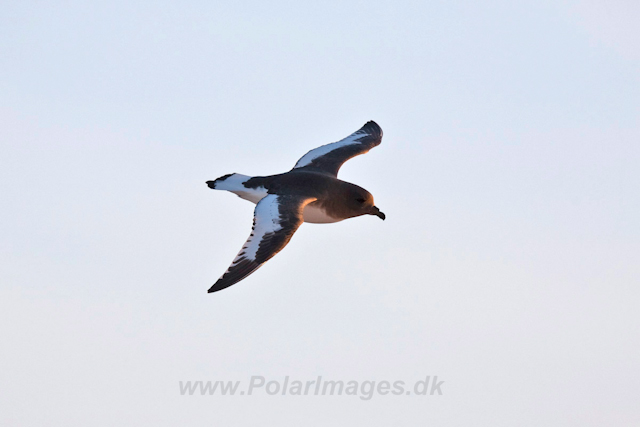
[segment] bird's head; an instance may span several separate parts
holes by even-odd
[[[350,191],[348,203],[350,207],[356,214],[352,216],[369,215],[373,215],[377,216],[383,220],[387,217],[385,215],[379,208],[374,205],[374,197],[366,190],[354,185],[352,191]]]

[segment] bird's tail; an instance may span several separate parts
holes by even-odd
[[[231,174],[225,175],[212,181],[207,181],[207,185],[212,189],[229,191],[246,200],[256,203],[267,195],[267,190],[263,187],[246,187],[244,184],[253,177],[235,173]]]
[[[212,189],[232,191],[244,190],[245,189],[242,184],[252,177],[236,173],[232,173],[220,177],[212,181],[206,181],[207,185]]]

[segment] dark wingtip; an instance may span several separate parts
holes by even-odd
[[[365,124],[361,129],[361,131],[363,131],[371,135],[378,136],[382,137],[383,133],[382,129],[381,128],[375,121],[371,120],[366,123]]]
[[[262,264],[246,258],[240,258],[237,263],[236,261],[223,276],[218,279],[208,291],[208,293],[216,292],[231,286],[239,282],[257,270]]]
[[[227,287],[231,285],[228,285],[220,286],[220,280],[217,281],[217,282],[208,289],[207,293],[211,293],[219,291],[226,288]]]
[[[206,185],[207,184],[209,188],[215,189],[215,181],[209,180],[211,181],[206,181]]]

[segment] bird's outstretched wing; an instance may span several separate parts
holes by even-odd
[[[380,144],[383,133],[378,124],[373,121],[369,121],[359,130],[340,141],[321,146],[310,151],[300,158],[293,169],[301,169],[322,172],[337,176],[339,170],[343,163],[352,158],[358,155],[366,153],[372,148]]]
[[[302,213],[305,206],[316,199],[296,196],[269,194],[257,203],[254,213],[254,222],[251,234],[228,269],[208,291],[209,293],[218,291],[228,287],[244,279],[284,248],[303,221]]]

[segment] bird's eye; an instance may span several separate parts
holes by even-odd
[[[363,198],[357,198],[356,200],[360,203],[364,203],[365,201],[365,199]]]

